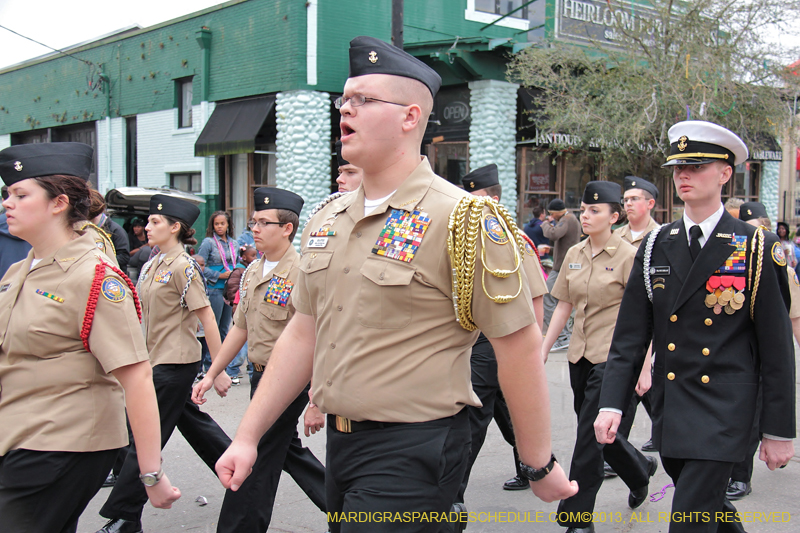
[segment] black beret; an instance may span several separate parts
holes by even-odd
[[[254,210],[258,211],[270,209],[283,209],[291,211],[299,216],[305,201],[298,195],[290,191],[272,187],[261,187],[254,190]]]
[[[586,204],[613,203],[619,203],[622,196],[622,191],[621,187],[618,183],[607,181],[591,181],[586,185],[583,196],[581,201]]]
[[[759,202],[744,202],[739,208],[739,220],[746,221],[762,217],[768,217],[766,210],[763,204]]]
[[[566,210],[566,206],[563,200],[556,198],[551,201],[548,205],[547,210],[552,212],[553,211],[561,211]]]
[[[338,161],[338,167],[342,167],[342,166],[350,164],[349,161],[345,160],[342,155],[342,140],[341,142],[340,140],[335,143],[337,159]]]
[[[385,74],[399,76],[414,79],[421,82],[427,86],[433,97],[438,91],[442,82],[441,77],[430,67],[421,61],[402,50],[381,40],[372,37],[360,36],[355,38],[350,42],[349,57],[349,78],[372,74]]]
[[[469,173],[462,178],[462,183],[466,191],[472,192],[490,187],[499,184],[497,164],[491,164],[477,169]]]
[[[155,194],[150,199],[150,215],[159,215],[166,216],[184,221],[190,226],[196,221],[200,213],[200,209],[194,204],[188,201],[170,196],[159,194]]]
[[[634,176],[626,176],[624,179],[624,192],[633,189],[638,189],[646,191],[652,195],[654,199],[658,199],[658,188],[652,183],[642,178]]]
[[[47,143],[24,144],[12,146],[0,151],[0,175],[7,186],[26,179],[59,174],[73,176],[88,180],[93,162],[93,150],[91,146],[81,143],[65,142]]]

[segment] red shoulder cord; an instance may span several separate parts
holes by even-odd
[[[532,240],[528,235],[521,231],[519,233],[527,242],[535,252],[536,256],[543,271],[544,273],[544,269],[542,265],[541,260],[540,254],[537,247],[534,244]]]
[[[86,350],[90,352],[89,342],[89,338],[96,309],[106,268],[107,267],[119,275],[126,283],[131,291],[140,324],[142,319],[141,304],[136,290],[129,277],[118,268],[110,264],[100,261],[95,268],[95,273],[90,290],[86,311],[80,335]]]

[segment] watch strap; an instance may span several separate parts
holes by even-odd
[[[552,471],[557,460],[554,454],[551,454],[550,461],[544,467],[537,469],[520,462],[520,472],[529,480],[533,482],[539,481]]]

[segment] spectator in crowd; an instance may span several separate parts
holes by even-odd
[[[786,257],[787,264],[794,269],[797,265],[797,260],[794,249],[794,245],[790,238],[790,232],[788,224],[785,222],[778,222],[776,232],[780,240],[781,246],[783,247]]]
[[[540,204],[532,208],[532,218],[523,228],[523,230],[527,236],[531,239],[537,248],[543,244],[549,244],[549,239],[543,235],[542,227],[541,227],[545,219],[545,213],[544,209]]]
[[[128,234],[129,243],[131,256],[139,252],[141,248],[148,245],[148,240],[144,229],[145,227],[145,223],[143,219],[136,217],[131,222],[131,230]]]

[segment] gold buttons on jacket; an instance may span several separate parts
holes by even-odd
[[[667,347],[669,351],[674,351],[676,348],[675,344],[673,343],[669,343]]]
[[[705,357],[706,356],[710,355],[710,350],[707,348],[703,348],[702,353]]]
[[[708,318],[706,318],[704,322],[706,326],[711,326],[713,323],[712,319]]]
[[[673,372],[669,372],[667,375],[667,378],[670,380],[674,380],[675,378],[675,374]]]
[[[709,383],[710,379],[709,376],[705,375],[701,378],[702,383],[706,384]]]
[[[674,323],[675,322],[677,321],[677,316],[673,314],[673,315],[670,316],[669,320]]]

